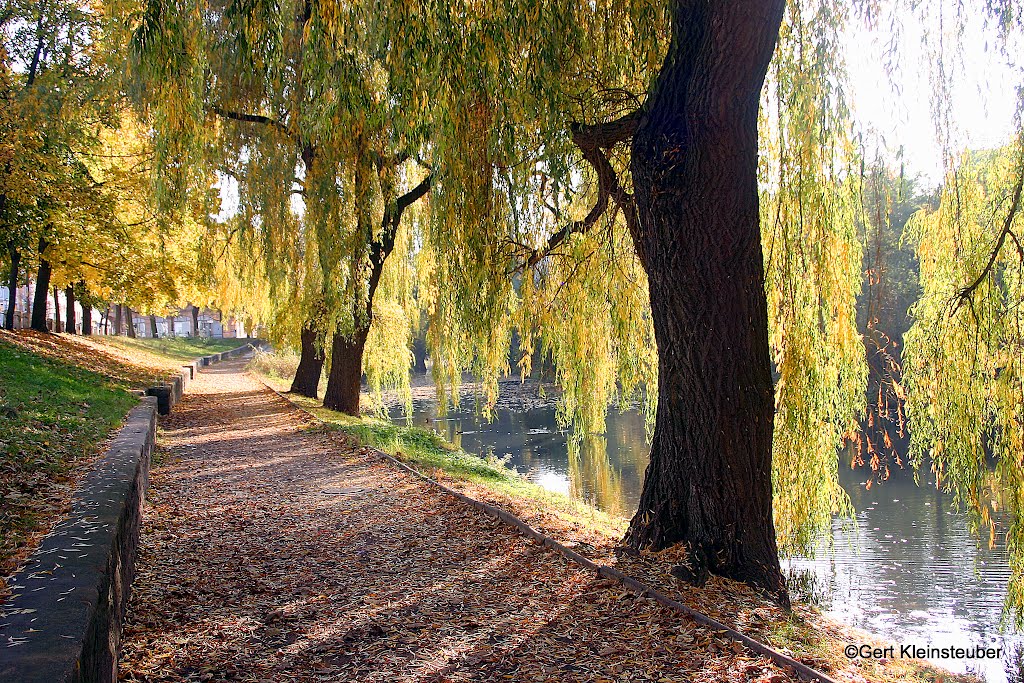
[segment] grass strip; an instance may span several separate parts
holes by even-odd
[[[125,415],[137,401],[126,382],[114,380],[98,373],[55,358],[39,356],[0,338],[0,482],[0,573],[4,577],[13,571],[32,537],[46,528],[53,517],[64,509],[70,496],[70,472],[79,461],[95,455],[108,435],[121,424]]]

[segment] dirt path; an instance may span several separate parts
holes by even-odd
[[[647,600],[639,600],[541,548],[475,510],[319,430],[302,414],[245,373],[240,360],[203,371],[173,415],[161,421],[162,462],[153,469],[139,567],[124,637],[120,676],[127,681],[705,681],[790,681],[770,663]]]

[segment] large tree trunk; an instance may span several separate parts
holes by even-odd
[[[698,583],[710,572],[743,581],[768,591],[788,606],[788,598],[779,565],[772,513],[772,446],[774,399],[769,352],[757,182],[759,94],[779,29],[785,1],[717,0],[710,2],[676,0],[673,4],[673,40],[633,142],[631,166],[639,221],[634,243],[649,276],[650,301],[659,355],[658,405],[651,456],[638,509],[626,537],[633,547],[663,548],[682,541],[688,550],[689,564],[679,571]]]
[[[327,408],[355,416],[359,415],[363,352],[369,329],[369,325],[359,328],[350,335],[335,334],[332,343],[331,361],[323,404]]]
[[[123,307],[126,320],[126,332],[128,337],[133,339],[137,337],[136,330],[134,326],[134,315],[129,306],[125,305]]]
[[[427,347],[425,338],[420,336],[416,336],[413,341],[412,349],[414,361],[413,366],[413,372],[419,374],[427,374],[427,369],[426,363],[427,355]]]
[[[149,315],[150,337],[154,339],[158,337],[158,333],[157,320],[155,314]]]
[[[119,336],[122,334],[123,318],[122,313],[123,309],[121,304],[114,304],[114,313],[113,336]],[[108,321],[110,317],[108,312]]]
[[[20,249],[19,251],[12,241],[8,246],[8,250],[10,258],[10,269],[7,283],[8,293],[8,299],[7,308],[5,314],[4,327],[9,330],[14,329],[14,317],[17,306],[17,288],[21,257]]]
[[[324,363],[324,354],[322,349],[317,346],[317,331],[314,323],[307,323],[300,335],[301,346],[300,360],[289,392],[312,398],[317,398],[317,391]]]
[[[48,245],[46,241],[41,239],[39,246],[40,260],[38,269],[31,321],[31,328],[40,332],[49,332],[46,323],[47,301],[49,292],[52,269],[50,262],[42,255]]]
[[[66,302],[66,312],[65,331],[69,334],[76,334],[76,329],[77,319],[75,307],[75,295],[73,285],[68,285],[65,290]]]
[[[193,305],[191,309],[192,333],[192,337],[199,337],[199,324],[198,319],[199,311],[197,307]]]

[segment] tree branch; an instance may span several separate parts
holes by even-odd
[[[570,129],[574,143],[582,149],[591,148],[610,148],[619,143],[630,139],[636,131],[641,117],[641,110],[637,110],[615,120],[608,122],[589,124],[572,123]]]
[[[1016,237],[1011,230],[1013,220],[1020,208],[1021,196],[1024,189],[1024,143],[1021,147],[1021,158],[1018,167],[1018,175],[1011,201],[1011,205],[1005,219],[995,245],[984,268],[977,278],[969,285],[960,290],[955,296],[951,304],[950,316],[954,315],[964,304],[969,302],[971,295],[975,292],[992,270],[997,259],[1008,236],[1010,236],[1016,241]]]
[[[434,178],[432,173],[411,190],[395,200],[394,204],[386,209],[382,221],[382,229],[380,237],[374,240],[370,246],[370,259],[371,269],[368,286],[367,307],[367,320],[372,319],[372,302],[382,274],[385,261],[394,248],[397,233],[403,213],[411,205],[427,194],[431,188]]]
[[[226,119],[244,122],[261,124],[271,126],[279,130],[289,137],[295,137],[286,124],[277,119],[261,115],[238,112],[227,110],[215,105],[212,105],[206,108],[209,112]]]
[[[575,123],[570,126],[572,140],[580,150],[584,158],[594,169],[598,182],[598,196],[593,207],[582,220],[568,223],[550,236],[542,247],[532,250],[524,263],[513,272],[520,273],[535,266],[573,233],[586,233],[605,212],[611,199],[622,211],[631,234],[636,234],[636,214],[632,196],[621,185],[614,169],[601,149],[608,149],[631,138],[636,131],[641,112],[636,111],[611,122],[587,125]]]

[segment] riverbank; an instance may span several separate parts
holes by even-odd
[[[627,521],[602,513],[581,503],[529,483],[497,463],[460,452],[428,430],[400,426],[372,418],[357,419],[325,410],[312,400],[289,396],[289,400],[323,420],[327,427],[393,455],[466,495],[506,510],[596,563],[612,566],[670,595],[675,599],[842,681],[966,681],[975,679],[953,674],[918,660],[888,658],[883,661],[846,657],[844,649],[851,644],[887,647],[882,639],[828,620],[813,606],[798,604],[789,615],[743,585],[715,577],[700,589],[673,578],[669,570],[683,559],[674,551],[634,556],[616,551]],[[276,378],[263,378],[276,389],[287,389],[286,383]]]

